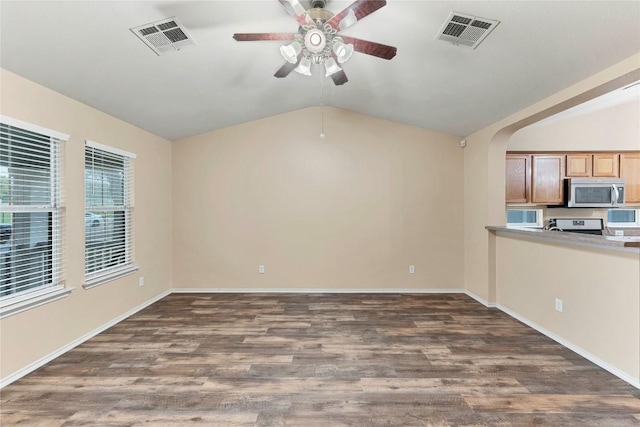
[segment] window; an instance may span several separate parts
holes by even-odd
[[[507,227],[543,227],[543,214],[542,209],[507,209]]]
[[[0,318],[61,297],[72,290],[64,290],[62,266],[62,221],[60,165],[61,142],[67,140],[69,136],[0,115]]]
[[[640,209],[609,209],[607,213],[607,225],[610,227],[640,227]]]
[[[136,271],[133,261],[133,243],[131,189],[132,161],[136,155],[86,140],[85,150],[85,288],[96,286],[110,280]]]

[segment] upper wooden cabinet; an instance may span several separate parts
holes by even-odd
[[[612,153],[598,153],[592,155],[593,161],[593,177],[619,177],[619,161],[620,155]]]
[[[506,203],[529,203],[530,162],[531,155],[509,154],[506,157],[506,186],[505,190],[506,194]]]
[[[565,155],[560,154],[556,155],[538,155],[536,154],[531,156],[531,202],[545,204],[562,204],[564,200],[563,182],[565,167]]]
[[[619,154],[613,153],[571,153],[566,155],[566,177],[619,177]]]
[[[566,177],[592,177],[592,163],[593,165],[592,155],[588,154],[566,154]]]
[[[640,152],[634,152],[632,153],[626,153],[620,154],[620,177],[625,179],[625,198],[626,203],[640,203]]]

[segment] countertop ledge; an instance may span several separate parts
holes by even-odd
[[[605,249],[619,250],[627,252],[640,252],[640,236],[605,236],[585,234],[569,232],[554,231],[532,228],[520,228],[501,226],[485,226],[487,230],[503,235],[562,243],[573,245],[597,247]]]

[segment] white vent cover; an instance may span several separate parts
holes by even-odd
[[[436,36],[436,40],[443,40],[461,46],[474,49],[480,44],[499,23],[500,21],[476,17],[471,15],[454,12],[452,12],[449,17]]]
[[[195,41],[188,33],[185,27],[181,25],[175,17],[169,18],[130,29],[137,36],[150,48],[158,55],[162,55],[168,53],[178,51],[186,47],[196,45]]]

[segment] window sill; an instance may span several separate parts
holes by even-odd
[[[50,288],[37,291],[19,297],[2,302],[0,308],[0,319],[2,319],[13,315],[59,299],[67,297],[75,288],[66,288],[62,286],[55,286]]]
[[[85,283],[83,286],[84,289],[90,289],[131,274],[135,273],[140,267],[134,265],[130,265],[117,270],[95,276],[89,278],[85,278]]]

